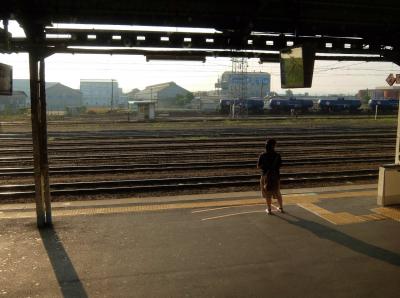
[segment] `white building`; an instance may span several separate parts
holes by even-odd
[[[271,77],[269,73],[263,72],[257,72],[235,73],[228,71],[223,73],[221,77],[215,85],[216,88],[220,90],[220,97],[223,98],[250,98],[255,97],[262,98],[270,93],[270,87]]]
[[[109,107],[116,108],[119,103],[119,95],[120,93],[118,85],[118,81],[114,80],[83,80],[83,78],[80,82],[80,91],[82,94],[82,101],[84,106],[91,107]]]
[[[177,96],[185,96],[191,93],[187,90],[181,87],[174,82],[165,83],[148,86],[143,90],[138,92],[133,95],[134,100],[145,100],[156,101],[158,107],[170,107],[176,105]]]

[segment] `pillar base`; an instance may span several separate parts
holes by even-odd
[[[400,165],[388,164],[389,165],[384,165],[379,168],[379,174],[378,191],[377,204],[382,206],[393,205],[400,205]]]

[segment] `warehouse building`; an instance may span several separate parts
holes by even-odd
[[[47,110],[52,111],[64,111],[66,107],[73,107],[82,106],[82,95],[80,91],[69,87],[57,82],[46,82],[46,96]],[[25,101],[24,105],[28,107],[30,106],[30,79],[13,79],[13,89],[16,91],[25,93]]]
[[[13,90],[16,91],[21,91],[25,93],[27,95],[25,104],[29,107],[30,105],[30,80],[28,79],[13,79]],[[45,83],[46,89],[58,83],[56,82],[47,82]]]
[[[3,113],[16,113],[18,110],[26,108],[27,99],[28,97],[25,92],[21,91],[13,91],[13,95],[0,95],[0,112]]]
[[[64,111],[68,107],[78,107],[82,106],[82,95],[80,91],[66,86],[59,83],[56,83],[50,87],[46,88],[46,92],[47,110],[52,111]]]
[[[369,89],[359,90],[358,93],[358,98],[362,100],[371,99],[400,99],[400,87],[398,86],[393,86],[389,87],[378,87],[374,89]]]
[[[84,106],[91,107],[109,107],[113,108],[118,106],[120,100],[119,99],[120,90],[118,85],[118,81],[114,80],[91,80],[80,80],[80,91],[82,94],[82,101]]]
[[[187,96],[192,93],[173,82],[164,83],[148,86],[143,90],[138,92],[133,95],[134,100],[145,100],[156,101],[157,107],[160,108],[174,107],[178,105],[177,100],[178,97],[183,96],[183,97]]]
[[[220,93],[220,98],[245,98],[260,97],[262,98],[270,94],[270,87],[271,77],[269,73],[263,72],[253,72],[237,73],[228,71],[223,73],[221,77],[215,85],[215,86]]]

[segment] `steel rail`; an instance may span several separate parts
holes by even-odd
[[[345,120],[353,119],[358,120],[367,119],[373,119],[373,113],[367,110],[361,110],[359,114],[352,114],[335,112],[335,114],[327,114],[323,112],[315,111],[308,112],[308,114],[302,114],[297,116],[297,119],[302,120],[320,120],[318,119]],[[96,118],[92,119],[88,118],[82,118],[79,120],[72,120],[67,118],[63,120],[49,120],[47,124],[56,126],[61,125],[91,125],[113,123],[121,124],[122,123],[128,124],[127,123],[135,124],[135,121],[129,122],[125,119],[117,118],[119,119],[108,119]],[[204,117],[199,116],[191,117],[179,116],[159,117],[159,119],[165,122],[202,122],[205,120],[211,122],[222,122],[228,120],[232,120],[227,118],[227,115],[217,114],[219,115]],[[274,121],[285,120],[293,120],[293,118],[289,112],[283,112],[279,114],[252,115],[248,115],[247,118],[235,119],[232,121],[263,121],[270,120]],[[25,126],[30,125],[30,120],[24,121],[4,121],[0,122],[0,126],[6,127]],[[396,118],[396,111],[390,112],[389,111],[381,115],[381,117],[388,118]],[[127,117],[127,113],[121,115]]]
[[[259,182],[259,175],[231,175],[229,176],[220,176],[177,178],[149,179],[143,180],[124,180],[85,182],[57,183],[51,184],[51,194],[54,196],[67,195],[82,195],[108,193],[116,193],[129,192],[184,189],[229,186],[256,186]],[[349,170],[318,172],[282,173],[281,180],[283,184],[303,183],[305,182],[350,181],[356,179],[375,179],[378,175],[378,169],[365,169],[361,170]],[[34,184],[26,184],[24,185],[4,185],[0,186],[0,198],[7,199],[21,197],[28,197],[34,195]]]
[[[59,146],[72,146],[107,145],[131,145],[129,144],[140,145],[169,144],[174,142],[182,144],[188,144],[226,143],[265,142],[265,137],[234,136],[236,137],[222,138],[215,138],[211,137],[196,139],[196,137],[189,137],[186,139],[177,138],[145,139],[129,139],[104,140],[104,138],[97,140],[87,140],[83,142],[72,139],[68,141],[64,140],[56,141],[58,140],[49,141],[49,145],[56,147]],[[382,140],[380,139],[388,140],[395,139],[396,135],[393,133],[382,133],[378,134],[350,134],[342,135],[344,134],[329,135],[338,139],[342,142],[349,139],[354,140],[360,140],[361,142],[365,142],[373,140]],[[310,141],[310,136],[289,136],[291,137],[273,136],[280,144],[289,144],[295,142],[305,141]],[[32,146],[31,140],[25,140],[28,142],[11,142],[2,141],[0,145],[1,147],[20,146]],[[314,135],[312,141],[318,142],[319,141],[326,141],[328,135]]]
[[[104,161],[110,162],[112,160],[116,160],[120,161],[125,160],[147,159],[166,160],[172,159],[179,155],[179,159],[188,158],[193,158],[194,155],[198,159],[202,157],[207,160],[218,158],[222,158],[227,157],[231,159],[237,155],[240,155],[240,158],[257,158],[259,152],[250,151],[250,152],[241,150],[223,151],[186,151],[162,152],[142,152],[115,154],[91,154],[87,156],[73,154],[71,155],[50,155],[50,163],[61,162],[86,162],[95,161],[99,162]],[[32,163],[32,156],[24,156],[16,155],[14,156],[6,156],[0,157],[0,165],[15,165],[17,162]],[[322,152],[328,152],[331,154],[338,154],[347,153],[352,150],[357,150],[357,152],[366,154],[370,152],[377,154],[376,147],[368,148],[350,147],[352,148],[338,149],[340,148],[322,150]],[[293,156],[301,156],[309,154],[321,154],[321,148],[314,149],[314,148],[303,150],[278,150],[287,158]],[[379,155],[389,153],[394,147],[394,145],[381,148]],[[381,149],[386,149],[385,152]]]
[[[218,128],[210,129],[203,129],[179,131],[180,130],[144,131],[101,131],[85,132],[81,131],[65,132],[49,132],[49,138],[61,138],[65,139],[72,138],[89,139],[104,138],[105,136],[108,138],[129,137],[156,138],[181,137],[212,136],[223,136],[227,137],[232,136],[259,136],[266,133],[271,135],[278,136],[280,135],[297,137],[304,136],[313,136],[317,134],[327,135],[331,134],[340,136],[351,133],[358,133],[365,134],[366,129],[368,129],[368,133],[396,133],[395,129],[391,127],[379,128],[347,128],[343,127],[337,128],[318,128],[316,129],[310,128],[305,131],[288,127],[290,128],[279,129],[273,128],[259,128],[255,131],[254,129],[239,128],[225,129]],[[27,140],[31,139],[31,133],[16,133],[0,133],[0,139],[7,139],[14,138],[21,139],[21,135]],[[339,128],[341,132],[337,132]]]
[[[136,172],[159,171],[195,170],[218,169],[241,168],[255,168],[255,160],[248,160],[246,161],[223,161],[201,162],[179,163],[145,164],[126,164],[86,166],[56,166],[50,167],[50,173],[53,175],[66,175],[89,174],[108,174]],[[345,162],[348,164],[353,163],[391,162],[393,158],[391,155],[369,158],[338,157],[334,158],[330,157],[326,158],[307,158],[285,159],[286,167],[299,166],[305,165],[338,164]],[[29,176],[33,175],[33,167],[11,167],[9,168],[0,168],[0,176],[7,177],[14,177]]]
[[[119,146],[116,148],[112,146],[110,147],[99,146],[93,147],[67,148],[64,147],[60,148],[49,147],[49,155],[60,153],[74,153],[83,151],[86,152],[114,152],[130,150],[150,152],[172,150],[185,150],[199,151],[199,149],[205,149],[210,148],[227,150],[225,149],[236,150],[239,148],[259,148],[262,150],[264,143],[249,143],[241,144],[233,143],[224,145],[218,144],[197,144],[193,146],[181,145],[155,146],[148,147],[138,146]],[[363,149],[370,148],[376,148],[376,144],[369,144],[370,141],[366,144],[360,144],[360,142],[337,142],[320,142],[318,147],[311,147],[315,150],[319,147],[322,150],[331,150],[333,146],[337,147],[341,143],[351,144],[349,145],[339,147],[342,149],[359,149],[361,145],[363,145]],[[6,149],[0,149],[0,155],[21,154],[28,154],[33,153],[31,149],[8,148]],[[381,148],[395,146],[395,141],[382,141],[381,139],[379,147]],[[280,151],[284,152],[285,150],[289,150],[288,146],[280,144]],[[300,146],[298,142],[296,142],[297,147],[294,147],[290,149],[304,149],[304,146]],[[311,144],[316,142],[310,142],[306,145]]]

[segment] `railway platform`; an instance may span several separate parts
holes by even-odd
[[[264,203],[258,192],[245,192],[142,198],[53,203],[54,227],[41,230],[36,229],[34,204],[0,204],[0,297],[271,297],[275,296],[284,297],[398,297],[400,292],[400,206],[384,207],[376,205],[377,186],[373,184],[329,187],[284,190],[285,213],[266,214]]]

